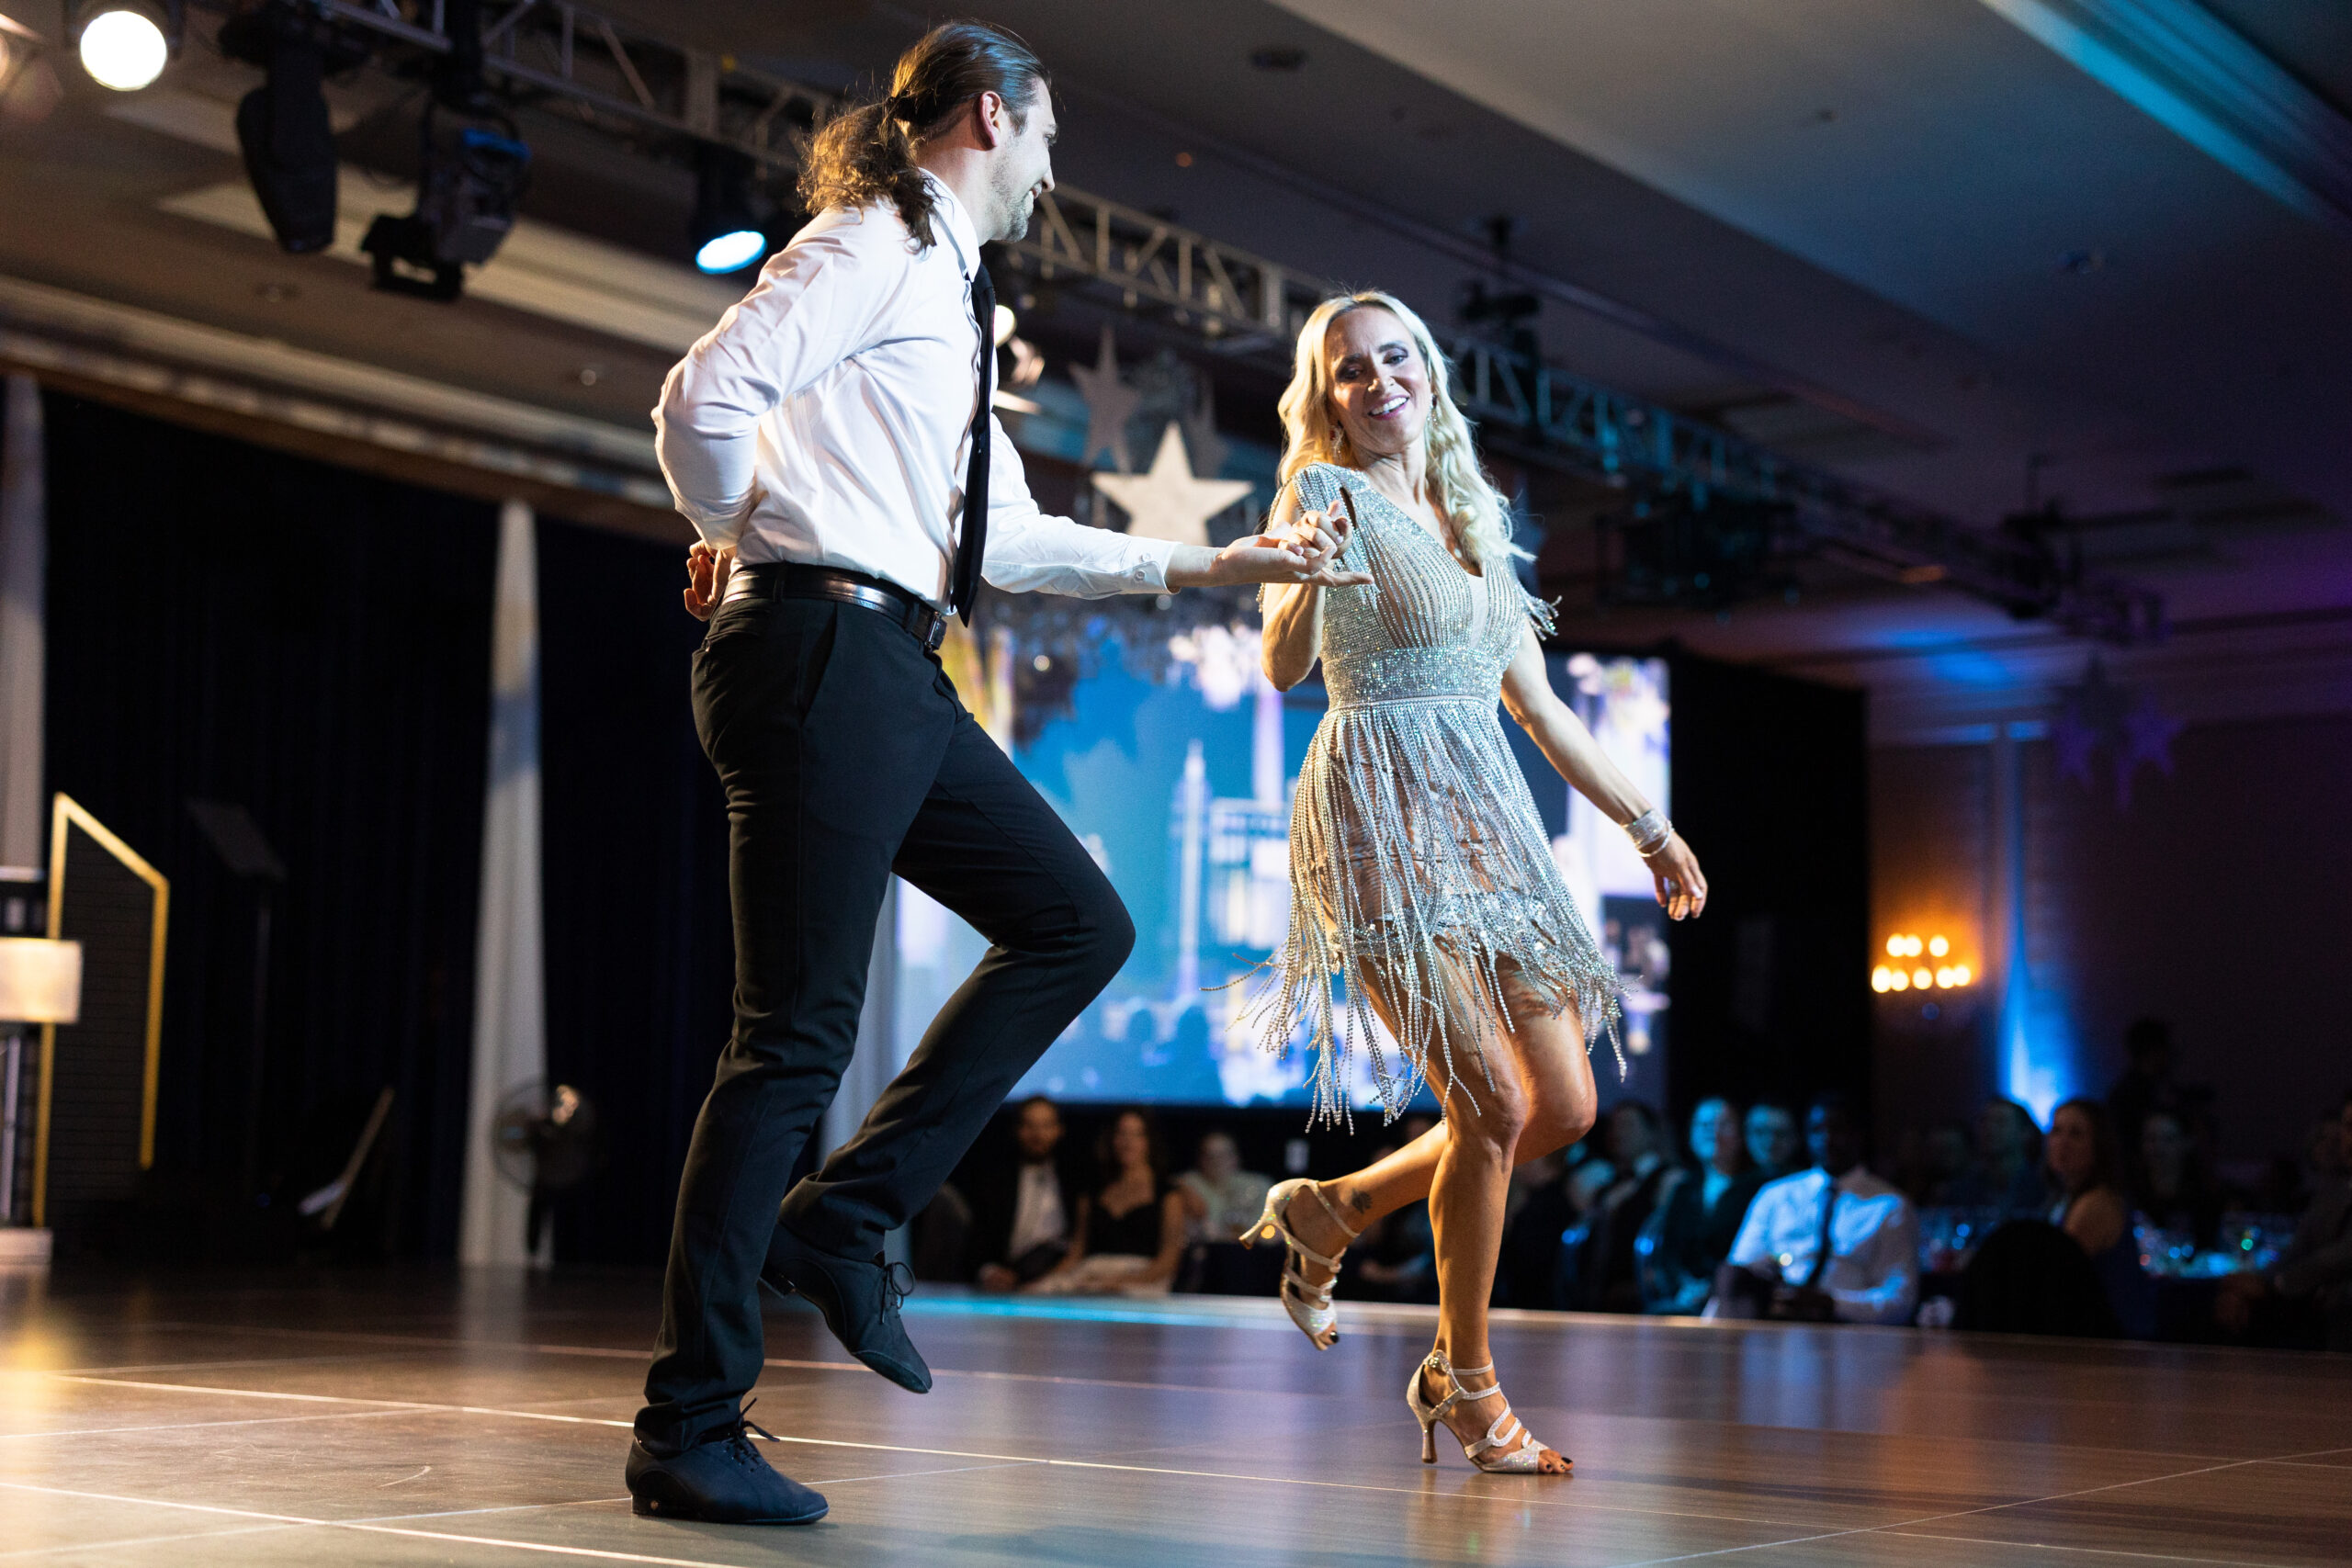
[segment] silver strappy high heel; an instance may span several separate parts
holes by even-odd
[[[1499,1382],[1476,1390],[1464,1388],[1462,1378],[1493,1374],[1493,1364],[1456,1371],[1442,1351],[1433,1350],[1413,1373],[1407,1391],[1408,1404],[1423,1431],[1422,1463],[1436,1463],[1435,1428],[1447,1412],[1458,1404],[1500,1394]],[[1496,1417],[1483,1438],[1463,1444],[1465,1456],[1479,1470],[1491,1472],[1539,1473],[1545,1447],[1514,1416],[1506,1399],[1504,1411]],[[1436,1372],[1447,1382],[1449,1393],[1432,1404],[1421,1397],[1421,1373],[1424,1369]],[[1572,1469],[1573,1461],[1561,1455],[1562,1464]]]
[[[1318,1350],[1329,1348],[1339,1337],[1336,1313],[1332,1304],[1332,1283],[1336,1281],[1345,1247],[1329,1258],[1303,1244],[1287,1224],[1286,1210],[1302,1189],[1311,1193],[1351,1243],[1357,1235],[1312,1179],[1295,1179],[1276,1184],[1269,1190],[1262,1216],[1238,1239],[1245,1248],[1259,1240],[1279,1238],[1288,1250],[1280,1292],[1286,1312]],[[1301,1269],[1309,1262],[1330,1271],[1331,1279],[1319,1284],[1307,1281]]]

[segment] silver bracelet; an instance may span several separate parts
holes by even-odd
[[[1633,821],[1623,825],[1638,853],[1646,859],[1661,851],[1672,838],[1674,828],[1659,808],[1652,807]]]

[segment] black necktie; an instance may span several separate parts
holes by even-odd
[[[1826,1193],[1815,1257],[1804,1282],[1806,1287],[1817,1287],[1826,1273],[1832,1253],[1832,1223],[1838,1193],[1835,1177],[1829,1180]]]
[[[991,433],[995,298],[990,278],[984,265],[977,268],[970,287],[971,310],[980,335],[981,348],[978,383],[978,401],[971,430],[971,447],[965,485],[961,528],[951,576],[949,607],[968,625],[979,586],[986,543]]]

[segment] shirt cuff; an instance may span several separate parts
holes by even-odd
[[[1131,542],[1145,550],[1145,556],[1127,570],[1124,575],[1129,586],[1124,591],[1133,592],[1165,593],[1169,592],[1167,572],[1177,545],[1170,540],[1137,539]]]

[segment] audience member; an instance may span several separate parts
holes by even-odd
[[[1641,1311],[1641,1287],[1636,1267],[1636,1245],[1671,1168],[1670,1154],[1657,1113],[1643,1100],[1624,1100],[1613,1106],[1605,1116],[1608,1155],[1614,1179],[1599,1195],[1588,1214],[1589,1231],[1574,1260],[1573,1287],[1565,1297],[1569,1305],[1592,1310],[1632,1313]]]
[[[2126,1030],[2125,1045],[2129,1065],[2109,1090],[2105,1101],[2118,1136],[2126,1146],[2136,1146],[2143,1121],[2154,1111],[2179,1111],[2179,1097],[2174,1078],[2177,1059],[2168,1022],[2144,1016],[2133,1021]]]
[[[986,1168],[961,1185],[971,1211],[971,1267],[967,1272],[983,1290],[1007,1292],[1041,1278],[1062,1260],[1069,1247],[1079,1190],[1061,1151],[1065,1129],[1054,1102],[1040,1094],[1022,1101],[1015,1113],[1013,1161]]]
[[[1667,1177],[1655,1212],[1638,1245],[1643,1311],[1660,1314],[1691,1314],[1702,1309],[1721,1265],[1726,1260],[1750,1202],[1762,1185],[1762,1178],[1748,1165],[1737,1108],[1717,1096],[1702,1101],[1692,1115],[1689,1134],[1695,1168],[1677,1168]]]
[[[1801,1145],[1796,1117],[1787,1106],[1773,1101],[1758,1101],[1747,1112],[1745,1134],[1748,1158],[1762,1181],[1769,1182],[1797,1172]]]
[[[1238,1146],[1228,1132],[1215,1128],[1203,1135],[1196,1148],[1195,1166],[1177,1178],[1176,1192],[1184,1208],[1189,1242],[1215,1244],[1237,1243],[1239,1235],[1261,1214],[1272,1179],[1243,1169]]]
[[[2115,1127],[2103,1105],[2087,1098],[2064,1101],[2054,1110],[2045,1145],[2045,1163],[2057,1196],[2048,1218],[2075,1242],[2091,1260],[2110,1306],[2126,1337],[2141,1338],[2154,1336],[2154,1297],[2152,1281],[2141,1268]]]
[[[2192,1139],[2177,1111],[2158,1109],[2143,1119],[2134,1170],[2132,1205],[2160,1230],[2189,1233],[2200,1249],[2216,1246],[2221,1218],[2228,1202],[2204,1150]]]
[[[1948,1201],[1956,1206],[1996,1209],[2012,1215],[2041,1213],[2048,1206],[2049,1195],[2041,1168],[2041,1134],[2029,1110],[2012,1100],[1996,1098],[1987,1100],[1978,1116],[1975,1162],[1950,1185]]]
[[[1281,1249],[1244,1249],[1238,1237],[1261,1213],[1272,1179],[1242,1168],[1240,1154],[1230,1134],[1213,1128],[1197,1144],[1194,1168],[1179,1176],[1174,1191],[1185,1213],[1187,1235],[1177,1290],[1193,1292],[1253,1295],[1274,1292],[1280,1283]]]
[[[2346,1093],[2338,1110],[2335,1156],[2277,1265],[2268,1270],[2233,1276],[2224,1281],[2216,1311],[2222,1326],[2241,1334],[2256,1325],[2271,1329],[2263,1337],[2287,1344],[2319,1345],[2335,1351],[2352,1351],[2352,1093]]]
[[[1437,1300],[1434,1239],[1428,1204],[1424,1201],[1408,1205],[1364,1228],[1347,1251],[1342,1280],[1348,1294],[1374,1300],[1430,1303]],[[1436,1124],[1433,1118],[1420,1112],[1407,1116],[1398,1125],[1396,1144],[1375,1152],[1375,1161],[1416,1140]]]
[[[1940,1207],[1952,1203],[1952,1192],[1973,1161],[1973,1145],[1968,1129],[1959,1122],[1936,1122],[1922,1134],[1915,1129],[1906,1134],[1895,1161],[1895,1182],[1918,1207]]]
[[[1750,1205],[1708,1307],[1708,1315],[1782,1317],[1800,1320],[1899,1324],[1908,1321],[1917,1303],[1918,1284],[1918,1224],[1911,1204],[1900,1191],[1864,1168],[1865,1126],[1850,1100],[1835,1093],[1821,1096],[1808,1111],[1805,1137],[1815,1168],[1766,1184]]]
[[[1079,1198],[1072,1243],[1063,1259],[1049,1272],[1022,1287],[1028,1292],[1054,1294],[1125,1292],[1139,1294],[1163,1292],[1171,1288],[1183,1248],[1186,1223],[1184,1204],[1164,1175],[1164,1162],[1155,1123],[1144,1111],[1130,1109],[1117,1112],[1097,1143],[1098,1187]]]
[[[1517,1308],[1555,1309],[1563,1304],[1558,1296],[1559,1264],[1563,1233],[1577,1218],[1567,1186],[1568,1161],[1566,1151],[1555,1151],[1516,1166],[1511,1173],[1494,1298],[1497,1304]]]

